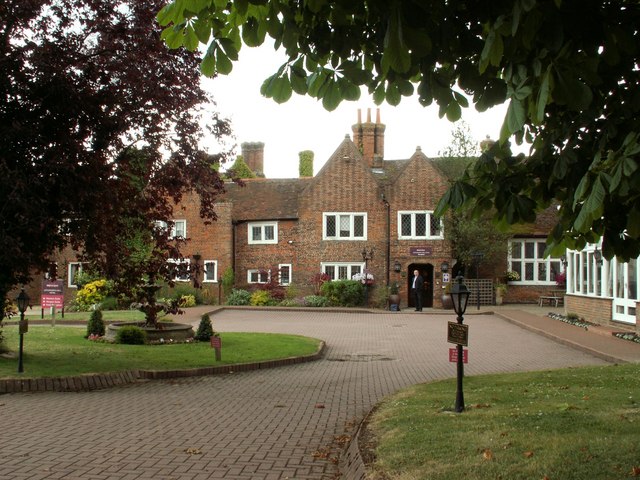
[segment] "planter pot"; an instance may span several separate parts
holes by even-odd
[[[442,302],[443,309],[447,309],[448,310],[453,309],[453,302],[450,295],[448,294],[443,294],[441,298]]]
[[[389,294],[389,299],[390,309],[394,311],[395,311],[399,310],[400,298],[401,297],[397,294],[391,294],[390,296]],[[391,308],[396,305],[396,308]]]
[[[166,342],[174,341],[175,342],[181,342],[194,337],[193,327],[187,324],[173,323],[162,323],[162,328],[158,329],[151,327],[146,327],[143,322],[115,322],[107,326],[105,337],[110,340],[115,340],[118,329],[124,326],[131,325],[140,327],[147,333],[147,341],[152,342],[159,342],[161,339]]]

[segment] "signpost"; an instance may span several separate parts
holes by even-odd
[[[44,308],[52,308],[52,325],[55,325],[55,307],[60,308],[62,312],[62,316],[64,317],[64,284],[63,280],[52,280],[44,281],[43,284],[41,299],[41,318],[44,318]]]
[[[215,335],[210,337],[210,339],[211,347],[215,349],[215,357],[216,361],[221,361],[221,337]]]

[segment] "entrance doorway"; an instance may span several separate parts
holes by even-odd
[[[408,266],[407,281],[407,287],[408,297],[407,304],[409,308],[415,308],[415,300],[411,292],[414,274],[414,270],[418,270],[424,281],[423,290],[423,307],[428,308],[433,308],[433,293],[434,273],[434,269],[433,265],[426,263],[413,263]]]

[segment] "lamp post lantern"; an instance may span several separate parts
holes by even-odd
[[[24,317],[24,314],[29,304],[30,299],[23,287],[20,293],[16,299],[16,303],[17,303],[20,314],[19,331],[19,350],[18,373],[22,373],[24,371],[23,360],[23,338],[28,329],[28,324]]]
[[[470,294],[470,291],[464,283],[464,278],[458,275],[451,289],[450,295],[452,300],[454,310],[457,316],[457,324],[462,325],[464,320],[463,316],[466,310]],[[459,413],[464,411],[463,380],[464,373],[463,358],[463,344],[457,343],[457,385],[455,405],[455,411]]]

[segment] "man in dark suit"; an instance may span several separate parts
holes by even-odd
[[[415,311],[422,311],[423,303],[423,294],[424,280],[420,274],[419,270],[415,269],[414,272],[414,277],[412,283],[411,291],[415,301]]]

